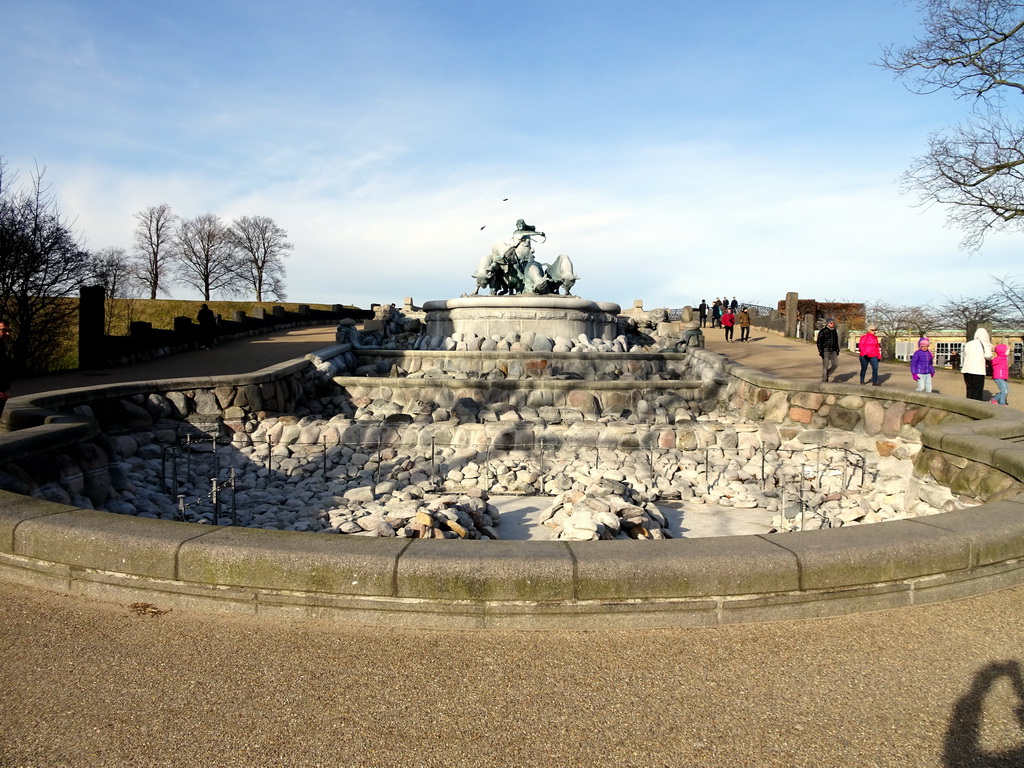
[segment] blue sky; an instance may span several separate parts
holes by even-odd
[[[991,292],[991,275],[1014,274],[1019,261],[1013,237],[995,237],[973,256],[957,250],[962,234],[946,227],[943,209],[916,209],[899,188],[899,175],[926,146],[927,134],[959,119],[965,108],[946,95],[916,96],[875,64],[885,45],[909,43],[920,30],[917,10],[897,0],[698,3],[687,0],[499,2],[489,0],[221,1],[158,3],[94,0],[0,0],[0,155],[24,180],[38,163],[89,248],[131,247],[134,212],[165,202],[179,215],[271,215],[296,246],[286,266],[289,301],[359,304],[450,298],[472,289],[476,263],[523,218],[548,234],[536,257],[546,263],[566,252],[582,277],[575,292],[595,300],[673,307],[724,294],[752,303],[773,304],[789,290],[820,300],[923,302]],[[174,287],[174,297],[193,298],[185,288]]]

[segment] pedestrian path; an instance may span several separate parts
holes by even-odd
[[[184,352],[129,365],[87,370],[73,370],[16,380],[11,390],[12,397],[62,389],[96,386],[113,383],[246,373],[297,358],[335,343],[336,325],[301,327],[222,343],[210,349]]]
[[[739,363],[779,377],[801,380],[821,381],[821,361],[815,345],[799,339],[791,339],[760,328],[752,328],[750,342],[725,342],[723,329],[704,328],[705,348]],[[879,364],[879,378],[881,386],[906,391],[915,391],[917,384],[912,378],[907,363],[883,361]],[[937,369],[933,381],[933,392],[962,397],[966,394],[962,374],[950,369]],[[840,354],[838,368],[831,379],[834,383],[859,384],[860,367],[859,356],[845,351]],[[1009,404],[1014,407],[1024,406],[1024,380],[1012,379],[1009,383]],[[989,377],[985,387],[987,399],[995,393],[995,385]],[[870,366],[865,373],[870,383]]]

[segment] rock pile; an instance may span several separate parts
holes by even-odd
[[[341,448],[332,455],[328,473],[317,457],[297,458],[287,447],[266,463],[252,459],[256,452],[212,451],[208,444],[196,446],[190,456],[177,451],[167,455],[159,445],[147,444],[123,459],[124,473],[133,480],[104,505],[108,511],[164,519],[184,519],[191,522],[305,532],[433,538],[497,538],[498,513],[480,488],[468,488],[457,494],[438,494],[423,472],[399,471],[386,479],[374,482],[380,471],[369,455]],[[217,499],[210,477],[217,478]],[[383,458],[394,459],[394,451],[386,451]],[[185,509],[172,500],[180,495]],[[412,469],[412,461],[398,463]],[[385,474],[399,467],[388,465]],[[129,449],[123,439],[120,447]]]
[[[493,432],[483,424],[414,425],[393,425],[389,431],[360,431],[347,419],[263,419],[252,432],[236,432],[234,444],[216,447],[209,440],[183,450],[166,444],[173,432],[156,430],[111,438],[112,449],[122,458],[110,467],[118,482],[104,506],[108,511],[169,519],[179,518],[178,494],[184,495],[186,520],[298,531],[405,537],[497,538],[498,511],[486,501],[489,493],[555,496],[547,522],[562,539],[602,539],[624,536],[655,539],[667,537],[667,524],[655,505],[660,500],[680,500],[688,510],[728,507],[766,510],[778,531],[866,523],[949,510],[961,505],[946,487],[912,477],[912,460],[921,446],[903,441],[886,441],[886,455],[879,455],[871,437],[836,431],[784,429],[709,419],[692,423],[693,445],[663,447],[656,427],[609,425],[616,439],[583,443],[569,439],[577,425],[549,425],[522,450],[512,441],[517,433]],[[210,478],[216,477],[219,489],[215,505]]]
[[[624,538],[657,540],[671,537],[667,520],[657,506],[633,490],[627,483],[615,480],[606,475],[583,491],[573,490],[558,495],[550,508],[541,518],[541,522],[553,529],[553,539],[573,541]]]

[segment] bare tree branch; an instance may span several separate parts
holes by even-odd
[[[912,91],[923,94],[946,90],[961,99],[971,98],[973,115],[963,123],[930,136],[928,153],[916,159],[904,177],[905,190],[917,194],[919,205],[938,203],[948,206],[947,223],[964,231],[963,249],[978,249],[990,232],[1018,230],[1024,213],[1024,122],[1020,118],[1020,106],[1010,98],[1024,94],[1024,3],[1011,0],[922,0],[917,4],[924,18],[925,35],[912,46],[885,51],[881,64],[909,82]]]

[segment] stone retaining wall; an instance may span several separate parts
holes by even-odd
[[[267,412],[303,412],[303,404],[323,392],[327,383],[308,360],[270,367],[254,374],[125,384],[67,390],[11,399],[2,419],[9,432],[0,436],[0,488],[55,502],[100,507],[127,484],[117,443],[119,434],[155,430],[154,439],[168,444],[185,435],[201,436],[242,431]]]
[[[781,380],[738,364],[724,364],[720,356],[703,350],[693,350],[687,374],[702,379],[718,406],[754,422],[800,425],[810,429],[838,429],[878,436],[878,452],[884,455],[888,449],[886,438],[901,438],[923,444],[914,464],[917,477],[930,476],[958,494],[980,502],[1003,500],[1024,492],[1024,415],[1019,411],[970,400],[931,393],[906,392],[846,384],[821,385]]]
[[[676,352],[648,353],[623,353],[601,352],[584,353],[558,352],[479,351],[383,350],[358,349],[354,351],[355,365],[348,372],[361,376],[410,376],[414,378],[457,376],[495,380],[527,380],[558,378],[593,381],[668,379],[680,379],[686,367],[686,353]]]
[[[961,484],[985,504],[956,512],[841,530],[657,542],[529,542],[369,539],[207,526],[127,517],[0,491],[0,571],[8,580],[106,599],[154,601],[160,604],[380,624],[450,627],[587,628],[666,626],[800,618],[928,603],[1024,583],[1024,447],[1024,413],[951,398],[875,390],[866,395],[856,386],[784,381],[735,365],[707,352],[693,352],[688,375],[702,380],[706,405],[741,410],[748,417],[810,427],[877,430],[880,436],[919,435],[923,447],[917,469]],[[275,382],[271,396],[284,402],[310,395],[326,360],[304,361],[233,378],[162,382],[73,391],[12,400],[4,421],[18,431],[0,437],[0,464],[47,451],[73,452],[80,443],[102,439],[83,406],[144,396],[141,412],[125,408],[128,418],[164,404],[148,396],[181,392],[196,409],[183,417],[252,413],[258,401],[249,387]]]

